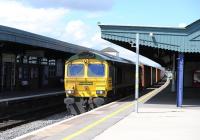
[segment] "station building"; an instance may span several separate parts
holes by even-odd
[[[183,98],[186,92],[195,92],[196,96],[200,95],[198,92],[200,88],[200,20],[198,20],[183,28],[171,27],[157,27],[135,26],[127,26],[105,25],[99,25],[101,29],[101,37],[106,40],[110,42],[135,52],[135,47],[131,47],[131,44],[136,45],[136,35],[140,36],[139,37],[139,44],[140,54],[151,59],[160,64],[168,70],[172,71],[173,75],[172,80],[172,92],[176,91],[177,95],[177,106],[181,107],[183,103]]]
[[[76,45],[60,41],[50,38],[35,34],[20,30],[3,26],[0,26],[0,94],[7,92],[27,90],[35,90],[49,88],[47,89],[59,88],[63,88],[64,62],[72,55],[81,51],[86,50],[92,50],[90,49]]]

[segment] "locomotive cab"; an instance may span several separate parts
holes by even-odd
[[[81,97],[105,97],[107,96],[107,92],[111,89],[110,84],[108,84],[109,78],[108,63],[105,61],[101,61],[94,59],[81,59],[77,60],[66,62],[65,73],[65,88],[66,96]]]

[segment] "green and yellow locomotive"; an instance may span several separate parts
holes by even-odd
[[[110,99],[116,98],[121,96],[125,96],[128,92],[127,89],[134,89],[135,75],[135,66],[133,62],[123,59],[119,57],[109,55],[95,52],[89,52],[83,52],[73,56],[65,63],[65,73],[64,82],[66,97],[64,101],[68,109],[73,110],[73,108],[75,112],[83,112],[96,106],[100,106],[106,102]]]

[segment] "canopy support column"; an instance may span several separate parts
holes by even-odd
[[[184,55],[183,53],[179,53],[178,58],[178,62],[177,69],[178,73],[177,77],[178,75],[177,80],[177,107],[181,107],[182,106],[183,98],[183,79],[184,65]]]

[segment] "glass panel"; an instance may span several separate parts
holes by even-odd
[[[27,56],[24,56],[23,59],[23,63],[26,64],[28,63],[28,59]]]
[[[56,65],[56,61],[54,59],[50,59],[52,60],[49,60],[49,65],[51,66],[55,66]]]
[[[41,58],[40,63],[42,65],[48,65],[48,62],[47,58]]]
[[[88,76],[93,77],[101,77],[105,75],[105,68],[104,64],[88,64]]]
[[[19,55],[17,55],[16,60],[17,63],[21,63],[21,56]]]
[[[29,64],[37,64],[37,57],[33,57],[31,56],[28,58]]]
[[[71,64],[69,65],[68,66],[68,74],[66,75],[71,76],[83,76],[84,74],[84,65],[82,64]]]

